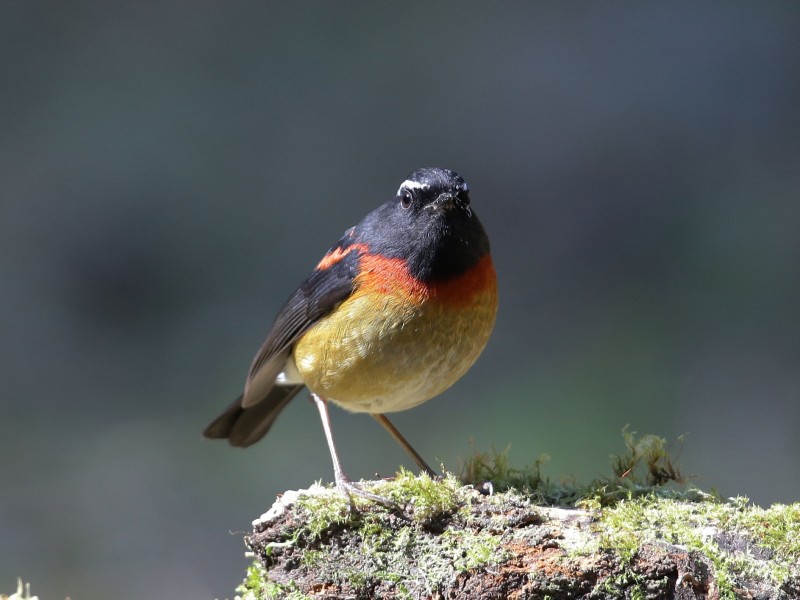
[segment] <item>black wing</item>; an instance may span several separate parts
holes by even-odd
[[[205,430],[204,435],[211,438],[228,438],[231,444],[237,446],[248,446],[264,436],[280,412],[303,386],[299,385],[275,386],[275,378],[283,370],[295,341],[321,318],[329,313],[352,293],[362,247],[353,243],[352,229],[348,231],[341,240],[328,252],[313,272],[289,299],[280,311],[267,338],[252,363],[243,394],[235,401]]]

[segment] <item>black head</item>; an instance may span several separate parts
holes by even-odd
[[[440,280],[463,273],[489,252],[489,242],[481,224],[471,207],[468,186],[462,177],[453,171],[440,168],[424,168],[413,171],[400,186],[395,197],[368,215],[354,230],[357,238],[366,242],[371,251],[393,258],[400,258],[408,261],[409,268],[416,277],[425,281]]]

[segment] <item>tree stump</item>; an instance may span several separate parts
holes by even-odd
[[[243,600],[274,598],[356,599],[381,598],[548,599],[603,599],[610,598],[695,600],[725,598],[800,599],[800,503],[763,509],[750,505],[746,499],[722,500],[694,489],[682,492],[656,487],[610,501],[600,493],[571,507],[539,506],[526,494],[513,490],[487,495],[449,475],[442,482],[401,472],[395,480],[362,483],[369,491],[388,500],[389,507],[358,497],[348,498],[336,489],[320,486],[283,493],[268,512],[253,523],[253,532],[244,539],[255,560],[237,594]]]

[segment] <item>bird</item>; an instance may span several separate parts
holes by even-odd
[[[437,475],[385,415],[410,409],[444,392],[465,374],[481,354],[494,327],[498,303],[497,279],[488,237],[471,204],[469,187],[458,172],[436,167],[415,169],[400,185],[395,195],[365,216],[357,225],[348,229],[283,305],[250,367],[243,391],[203,432],[208,439],[226,439],[234,447],[249,447],[267,434],[281,411],[305,387],[318,410],[332,461],[336,486],[347,493],[371,495],[349,479],[342,467],[334,442],[327,403],[331,402],[350,412],[370,414],[400,444],[424,474]]]

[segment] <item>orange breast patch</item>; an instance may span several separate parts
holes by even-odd
[[[418,301],[432,300],[459,307],[471,304],[476,296],[496,288],[496,275],[491,257],[487,254],[474,266],[465,273],[445,281],[427,284],[418,280],[410,273],[404,260],[395,258],[387,258],[376,255],[365,254],[361,259],[361,267],[357,282],[364,291],[372,291],[384,294],[404,293]]]

